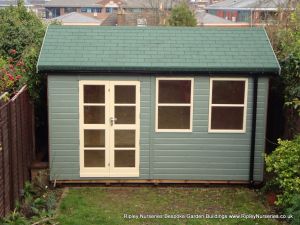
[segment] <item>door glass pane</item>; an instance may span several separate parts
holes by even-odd
[[[243,118],[244,108],[242,107],[212,107],[211,122],[211,129],[223,129],[242,130],[243,128]]]
[[[159,95],[158,102],[161,103],[190,103],[191,101],[191,80],[159,80]]]
[[[105,151],[103,150],[85,150],[84,153],[84,167],[105,167]]]
[[[115,88],[115,103],[124,103],[131,104],[135,103],[136,99],[136,87],[134,86],[116,85]]]
[[[84,103],[105,103],[105,86],[103,85],[84,85]]]
[[[105,130],[84,130],[84,147],[105,147]]]
[[[213,81],[213,85],[212,102],[214,104],[244,104],[245,86],[245,81]]]
[[[116,106],[115,109],[115,118],[117,118],[116,123],[117,124],[135,124],[135,106]]]
[[[115,130],[115,147],[135,147],[135,130]]]
[[[87,124],[104,124],[105,122],[105,107],[103,106],[84,106],[84,123]]]
[[[158,129],[190,129],[190,107],[182,106],[159,106],[158,109]]]
[[[133,150],[115,150],[115,167],[135,167],[135,151]]]

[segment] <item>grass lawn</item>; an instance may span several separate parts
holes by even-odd
[[[188,214],[199,215],[203,215],[208,214],[212,215],[219,214],[275,214],[263,203],[255,191],[244,188],[229,187],[223,188],[189,188],[167,187],[92,187],[90,188],[71,188],[62,201],[58,213],[58,220],[61,225],[95,225],[148,224],[207,224],[228,224],[232,225],[249,224],[269,225],[284,224],[275,220],[269,219],[205,219],[189,219],[185,218],[175,219],[158,218],[152,219],[142,219],[144,218],[132,219],[124,218],[124,214],[132,215],[149,214],[155,215],[159,214],[163,216],[166,214],[173,215],[184,215]]]

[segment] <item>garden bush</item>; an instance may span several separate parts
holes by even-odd
[[[16,60],[13,56],[17,54],[16,50],[12,50],[10,51],[10,55],[7,60],[7,61],[2,59],[2,62],[0,59],[0,67],[1,65],[0,74],[0,93],[6,92],[9,94],[6,96],[8,99],[17,93],[21,86],[22,86],[26,83],[25,82],[23,74],[25,74],[27,70],[24,62],[22,59]]]
[[[295,194],[292,198],[290,207],[289,207],[285,210],[286,214],[291,215],[293,215],[293,218],[290,220],[291,224],[292,225],[299,225],[300,223],[300,194],[296,195]]]
[[[33,47],[40,48],[44,34],[44,26],[42,20],[37,17],[33,12],[27,10],[24,5],[23,1],[18,1],[18,6],[16,7],[11,6],[0,10],[0,55],[5,56],[9,56],[9,51],[13,49],[17,50],[16,58],[20,58],[23,52],[29,47]]]
[[[42,189],[39,184],[34,183],[26,182],[23,189],[22,198],[18,203],[14,211],[4,218],[0,219],[0,224],[7,225],[19,225],[40,224],[44,224],[53,225],[58,223],[55,220],[55,211],[60,193],[59,191],[49,190],[48,186],[44,186]]]
[[[283,140],[279,139],[279,145],[272,154],[266,156],[266,168],[267,172],[273,173],[273,180],[269,181],[272,182],[279,188],[279,192],[276,203],[279,207],[287,208],[292,207],[293,203],[294,196],[300,194],[300,135],[292,140]]]
[[[12,6],[0,9],[0,72],[0,93],[9,91],[9,94],[5,100],[8,100],[17,92],[21,85],[26,84],[35,108],[35,114],[36,118],[35,122],[36,130],[36,137],[38,149],[42,149],[41,145],[47,145],[43,143],[47,141],[47,109],[46,86],[46,76],[37,73],[36,65],[41,47],[46,28],[46,26],[41,19],[36,16],[33,12],[27,10],[22,1],[18,1],[18,5],[15,7]],[[16,77],[20,74],[9,70],[11,60],[24,63],[24,69],[21,74],[22,78],[21,80],[15,81]],[[4,69],[1,73],[1,68]]]
[[[19,1],[17,8],[12,6],[4,9],[0,9],[0,53],[1,57],[0,64],[1,68],[7,71],[2,71],[1,78],[8,79],[8,85],[5,81],[0,90],[0,94],[6,88],[3,86],[7,84],[9,89],[13,82],[13,77],[7,75],[7,72],[16,78],[14,75],[21,75],[23,80],[27,85],[30,93],[34,101],[38,101],[41,97],[41,93],[45,87],[43,84],[43,78],[36,71],[36,64],[45,32],[45,27],[41,19],[37,17],[34,13],[27,10],[22,1]],[[14,71],[17,62],[22,62],[23,66],[22,71]],[[6,65],[6,67],[2,66]]]

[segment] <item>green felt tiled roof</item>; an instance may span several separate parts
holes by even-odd
[[[38,71],[45,71],[129,71],[184,71],[207,72],[279,72],[280,69],[271,47],[267,36],[263,28],[194,28],[172,27],[114,27],[92,26],[67,26],[51,25],[47,30],[38,63]]]

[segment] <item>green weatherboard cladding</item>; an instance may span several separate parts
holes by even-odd
[[[238,72],[261,73],[265,72],[278,73],[279,67],[265,31],[263,28],[194,28],[172,27],[114,27],[92,26],[66,26],[50,25],[46,33],[38,64],[38,71],[129,71],[170,71],[221,72]]]
[[[143,74],[134,74],[126,76],[116,74],[104,75],[99,74],[95,75],[80,73],[65,74],[61,72],[57,72],[48,76],[49,133],[50,153],[49,162],[52,180],[71,180],[108,179],[99,177],[87,178],[80,177],[79,168],[79,80],[111,80],[115,81],[130,80],[140,81],[140,172],[140,176],[133,179],[154,179],[229,180],[239,180],[247,181],[249,177],[250,147],[251,137],[253,78],[249,78],[246,126],[246,133],[208,133],[209,89],[209,76],[189,76],[194,78],[194,90],[193,131],[186,133],[181,132],[171,133],[155,133],[155,76]],[[268,77],[258,77],[258,90],[255,155],[254,174],[254,180],[259,182],[263,179],[265,132],[265,125],[267,109],[268,83]]]

